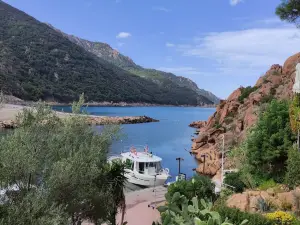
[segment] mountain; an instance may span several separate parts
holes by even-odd
[[[78,97],[80,93],[84,92],[88,101],[102,102],[102,101],[125,102],[139,102],[161,104],[186,105],[196,105],[211,104],[212,102],[205,97],[199,95],[189,88],[184,88],[172,82],[166,83],[165,87],[151,81],[132,74],[87,51],[45,24],[38,21],[32,17],[21,11],[12,7],[4,2],[0,1],[0,89],[6,94],[10,94],[25,100],[47,100],[63,102],[68,102],[72,101]]]
[[[132,59],[128,57],[123,55],[106,43],[89,41],[75,36],[73,35],[69,35],[55,28],[49,24],[48,25],[52,28],[61,33],[71,41],[76,44],[82,47],[86,50],[103,59],[110,62],[115,65],[136,75],[147,79],[152,81],[162,86],[168,85],[171,82],[181,87],[185,87],[194,91],[199,95],[199,97],[203,96],[207,98],[214,103],[219,103],[220,99],[210,92],[202,89],[199,89],[196,83],[189,79],[181,76],[177,76],[173,74],[153,69],[147,69],[140,66],[134,63]]]
[[[193,138],[192,151],[200,163],[197,171],[206,175],[213,176],[220,173],[221,164],[220,163],[221,159],[220,148],[224,136],[225,149],[231,149],[246,138],[249,128],[256,124],[260,112],[263,112],[265,105],[273,99],[288,100],[292,98],[293,94],[292,90],[295,79],[295,68],[298,62],[300,64],[300,53],[297,53],[286,60],[283,66],[276,64],[272,65],[265,75],[261,76],[253,87],[241,87],[236,90],[225,100],[220,102],[216,109],[216,112],[206,121],[202,121],[196,122],[201,131],[197,138]],[[203,155],[207,155],[205,164],[206,164],[204,169]]]

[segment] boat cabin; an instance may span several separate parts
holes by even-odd
[[[123,161],[126,165],[126,169],[137,172],[141,174],[150,175],[154,175],[158,174],[161,170],[162,169],[161,164],[162,159],[159,157],[147,152],[137,152],[131,153],[133,152],[128,152],[126,153],[122,153]]]

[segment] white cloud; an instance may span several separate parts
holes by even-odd
[[[234,6],[242,2],[244,0],[230,0],[230,5]]]
[[[159,11],[168,12],[172,11],[171,10],[162,6],[156,6],[151,8],[153,9],[151,10]]]
[[[127,38],[133,35],[129,34],[131,33],[125,32],[121,32],[115,37],[118,38]]]
[[[211,72],[214,71],[219,74],[228,75],[237,75],[241,76],[246,75],[258,76],[265,72],[272,64],[282,64],[290,56],[296,53],[300,50],[300,31],[296,28],[281,26],[283,27],[271,28],[262,28],[222,32],[209,33],[201,36],[194,37],[192,43],[188,43],[187,45],[175,45],[176,49],[185,56],[205,59],[211,61]]]
[[[166,45],[166,47],[173,47],[176,46],[172,43],[167,42]]]
[[[126,43],[119,42],[116,44],[120,47],[121,47]]]

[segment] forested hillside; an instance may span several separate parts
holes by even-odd
[[[197,95],[194,91],[187,88],[183,88],[171,82],[170,85],[161,86],[153,82],[134,75],[94,55],[75,44],[61,34],[45,24],[38,21],[32,17],[0,1],[0,88],[4,93],[13,95],[20,98],[28,100],[53,100],[63,102],[69,102],[77,98],[80,93],[84,92],[88,101],[141,102],[163,104],[185,104],[194,105],[209,104],[212,102],[205,97]]]
[[[199,89],[196,83],[189,79],[181,76],[177,76],[171,73],[161,71],[153,69],[147,69],[142,67],[138,65],[130,58],[122,54],[116,50],[106,43],[89,41],[75,36],[73,35],[69,35],[63,32],[48,24],[52,28],[61,33],[71,41],[76,44],[82,47],[86,50],[105,60],[110,62],[115,65],[121,68],[130,72],[130,73],[152,81],[162,87],[169,87],[178,86],[181,88],[187,88],[194,91],[201,98],[203,96],[207,98],[214,103],[219,103],[220,99],[210,92],[203,89]]]

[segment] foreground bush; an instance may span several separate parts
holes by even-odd
[[[37,225],[46,225],[50,224],[63,225],[68,219],[73,225],[82,220],[91,220],[94,224],[108,221],[114,224],[117,211],[125,209],[125,199],[123,189],[126,181],[123,164],[115,164],[111,165],[107,163],[107,152],[112,141],[117,135],[118,127],[105,127],[100,134],[95,133],[94,129],[87,124],[85,118],[78,115],[66,118],[62,120],[49,108],[39,104],[35,110],[25,109],[19,116],[19,127],[0,139],[0,189],[9,190],[0,196],[0,224]],[[19,187],[15,190],[11,190],[11,187]]]
[[[203,176],[199,175],[195,175],[191,180],[185,180],[176,182],[170,185],[168,189],[168,193],[171,197],[172,196],[177,192],[184,196],[188,199],[192,199],[194,196],[198,196],[207,200],[213,201],[215,198],[215,194],[214,192],[215,186],[208,177]]]
[[[227,218],[222,219],[219,213],[212,211],[212,203],[206,203],[203,199],[199,202],[197,197],[193,197],[191,200],[191,204],[188,204],[189,200],[178,192],[176,192],[171,198],[170,195],[166,195],[167,202],[166,206],[162,206],[158,207],[158,209],[162,215],[162,221],[163,225],[189,225],[187,224],[194,225],[192,224],[199,225],[233,225],[233,223],[230,223]],[[247,224],[247,220],[245,220],[240,223],[234,222],[234,224],[238,225]]]
[[[266,190],[270,188],[273,188],[277,186],[277,183],[272,179],[268,179],[270,180],[264,181],[259,185],[258,189],[261,190]]]
[[[242,180],[241,181],[240,173],[236,172],[227,174],[226,175],[224,180],[225,184],[235,187],[234,191],[239,193],[243,192],[243,191],[245,188],[246,187]]]
[[[275,182],[279,182],[280,183],[284,181],[285,169],[285,164],[288,154],[288,150],[292,145],[295,140],[295,136],[292,132],[290,125],[289,112],[289,104],[285,101],[281,101],[273,100],[259,117],[259,119],[255,127],[251,131],[246,141],[246,165],[243,166],[248,168],[250,173],[263,179],[269,179],[273,178]]]
[[[259,214],[254,214],[246,212],[243,212],[238,209],[232,208],[230,208],[224,205],[223,205],[215,208],[215,212],[216,211],[220,214],[222,219],[227,218],[228,218],[228,220],[233,222],[234,224],[238,224],[245,220],[245,219],[248,220],[248,221],[247,225],[277,225],[274,222],[266,218]]]
[[[289,151],[288,155],[287,166],[287,170],[286,174],[285,179],[286,184],[293,188],[296,186],[300,185],[300,166],[299,168],[300,162],[300,152],[295,148],[291,148]]]

